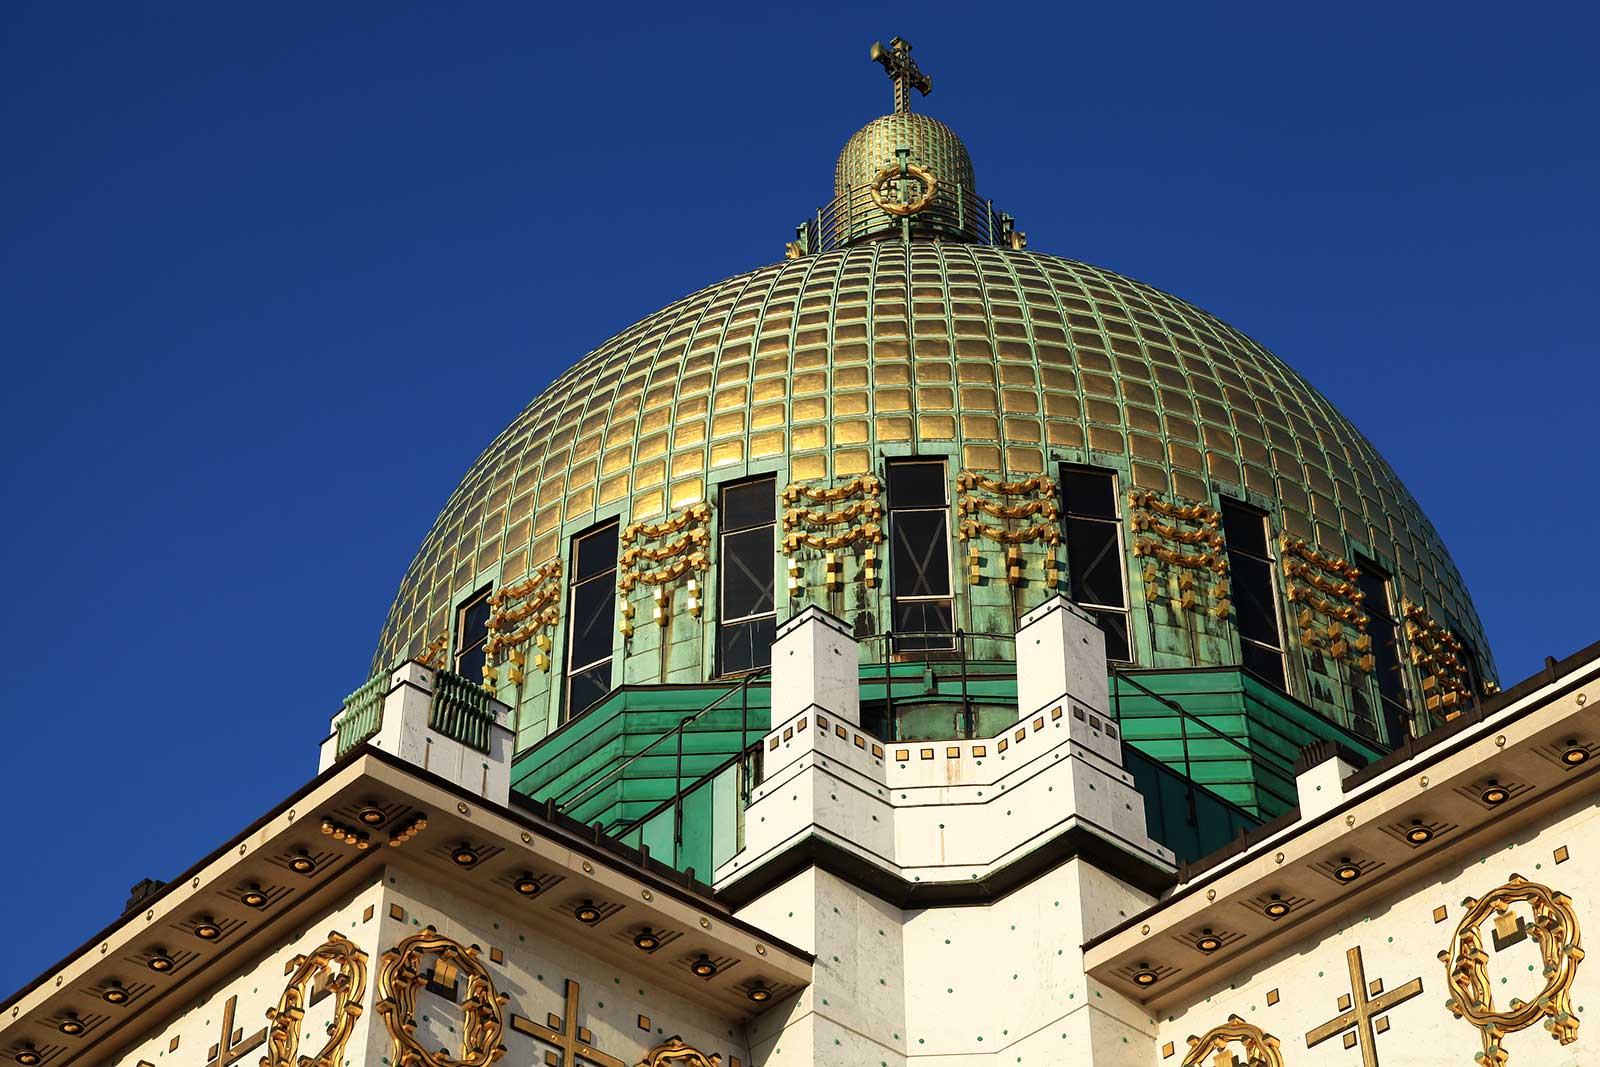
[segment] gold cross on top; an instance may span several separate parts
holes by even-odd
[[[1381,978],[1368,983],[1365,978],[1360,946],[1347,950],[1347,960],[1352,993],[1339,997],[1340,1014],[1308,1033],[1306,1039],[1308,1048],[1341,1033],[1345,1034],[1343,1044],[1346,1049],[1360,1045],[1363,1067],[1378,1067],[1375,1036],[1389,1030],[1389,1019],[1379,1017],[1394,1007],[1422,993],[1421,977],[1412,980],[1403,986],[1385,993]]]
[[[931,92],[932,85],[931,78],[921,72],[910,55],[912,45],[896,35],[887,48],[880,42],[873,43],[870,55],[872,60],[882,64],[894,83],[895,103],[895,114],[910,113],[910,90],[915,87],[924,97]]]

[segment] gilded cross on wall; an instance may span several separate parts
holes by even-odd
[[[1307,1048],[1312,1047],[1336,1035],[1344,1034],[1343,1044],[1346,1049],[1360,1045],[1363,1067],[1378,1067],[1375,1036],[1389,1030],[1389,1020],[1382,1015],[1392,1008],[1422,993],[1422,981],[1419,977],[1394,990],[1384,993],[1382,979],[1366,981],[1360,946],[1356,946],[1346,952],[1352,994],[1339,996],[1340,1014],[1306,1034]]]
[[[547,1052],[544,1060],[549,1067],[577,1067],[580,1061],[602,1067],[626,1067],[623,1061],[593,1048],[591,1031],[578,1024],[580,985],[569,978],[565,983],[565,998],[564,1015],[549,1014],[545,1025],[515,1014],[510,1017],[511,1030],[531,1036],[555,1046],[559,1054]]]
[[[931,78],[920,71],[910,54],[912,45],[896,35],[887,48],[880,42],[874,43],[870,52],[871,59],[882,64],[894,83],[895,114],[910,113],[910,90],[915,87],[924,97],[931,92]]]
[[[267,1028],[263,1028],[248,1038],[243,1038],[243,1028],[234,1029],[237,995],[228,998],[223,1009],[220,1042],[212,1046],[207,1055],[206,1067],[229,1067],[266,1042]]]

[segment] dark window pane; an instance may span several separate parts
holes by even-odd
[[[1105,636],[1105,652],[1108,660],[1127,662],[1131,660],[1127,615],[1121,612],[1091,611]]]
[[[1397,642],[1398,633],[1388,600],[1388,577],[1369,561],[1362,560],[1358,563],[1361,571],[1357,583],[1365,596],[1362,606],[1370,618],[1368,633],[1373,642],[1374,672],[1384,704],[1404,709],[1407,702]],[[1386,709],[1386,717],[1393,723],[1396,716]],[[1404,734],[1390,738],[1396,744]]]
[[[1267,558],[1266,526],[1263,516],[1259,513],[1228,500],[1222,500],[1222,510],[1225,541],[1229,552],[1242,552]]]
[[[484,641],[487,635],[487,623],[490,613],[487,593],[464,607],[461,612],[461,619],[459,639],[459,647],[466,648]]]
[[[571,621],[572,632],[569,665],[573,667],[583,667],[600,660],[609,658],[612,652],[613,590],[612,583],[605,581],[592,581],[574,588],[572,600],[573,606]]]
[[[895,602],[893,609],[894,651],[950,650],[954,648],[952,605],[949,601]]]
[[[727,675],[770,666],[772,645],[775,639],[776,620],[773,615],[768,617],[720,626],[718,636],[720,673]]]
[[[589,670],[579,672],[569,678],[568,697],[566,714],[568,718],[578,715],[600,701],[610,690],[611,664],[607,662]]]
[[[945,478],[945,465],[943,462],[896,462],[888,466],[888,506],[894,509],[919,506],[939,507],[945,505],[948,500]]]
[[[1243,667],[1263,681],[1281,690],[1285,689],[1282,653],[1245,640],[1241,645]]]
[[[774,611],[775,552],[772,527],[766,525],[723,537],[722,584],[722,604],[721,619],[732,620]]]
[[[897,597],[916,596],[948,596],[950,592],[947,516],[946,510],[932,511],[895,512],[892,516],[892,542],[891,577],[893,594]]]
[[[1117,517],[1117,505],[1114,488],[1114,478],[1109,474],[1065,468],[1062,472],[1062,492],[1065,511],[1070,515],[1094,516],[1113,519]]]
[[[1230,556],[1233,585],[1235,615],[1239,632],[1245,638],[1280,647],[1278,619],[1272,591],[1272,572],[1269,564],[1249,557]]]
[[[616,568],[617,562],[618,528],[613,524],[605,528],[578,538],[575,543],[574,581],[581,581]]]
[[[776,502],[776,478],[768,478],[727,487],[722,492],[722,530],[728,532],[775,522]]]
[[[456,673],[472,681],[483,680],[482,669],[485,663],[485,645],[481,642],[474,647],[457,656],[455,669]]]
[[[1118,607],[1126,607],[1119,547],[1120,543],[1117,527],[1111,523],[1097,521],[1068,519],[1066,526],[1070,597],[1078,603]]]

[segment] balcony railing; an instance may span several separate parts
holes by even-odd
[[[335,731],[337,735],[336,758],[341,757],[378,733],[382,723],[382,713],[391,673],[390,669],[383,669],[357,690],[345,699],[342,713],[336,722]]]
[[[835,250],[856,241],[908,236],[944,236],[994,246],[1020,248],[1025,245],[1025,236],[1016,230],[1013,216],[995,210],[992,200],[982,199],[959,183],[939,183],[928,206],[914,215],[899,217],[884,212],[873,199],[871,186],[860,186],[841,194],[815,212],[814,216],[796,229],[797,240],[790,245],[790,259]]]
[[[429,727],[479,752],[488,753],[490,748],[491,729],[497,719],[491,705],[492,695],[482,684],[449,671],[437,670],[434,675],[434,686],[429,718]]]

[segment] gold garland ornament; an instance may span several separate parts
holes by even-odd
[[[1572,1012],[1570,998],[1578,967],[1585,955],[1580,945],[1579,924],[1568,895],[1512,874],[1509,881],[1481,899],[1467,898],[1462,903],[1467,910],[1456,930],[1449,949],[1437,954],[1446,969],[1447,984],[1452,994],[1445,1007],[1457,1018],[1463,1018],[1479,1029],[1485,1051],[1475,1058],[1485,1067],[1504,1067],[1510,1056],[1500,1045],[1504,1035],[1526,1029],[1544,1017],[1544,1027],[1561,1046],[1575,1042],[1580,1021]],[[1528,931],[1540,948],[1546,985],[1530,1003],[1513,997],[1504,1011],[1494,1009],[1487,956],[1479,927],[1491,916],[1508,916],[1511,903],[1525,903],[1535,916]]]
[[[366,955],[351,941],[335,931],[329,931],[328,940],[307,955],[294,957],[290,962],[293,971],[276,1007],[267,1010],[270,1027],[267,1038],[267,1054],[260,1059],[261,1067],[320,1067],[337,1067],[362,1009],[366,986]],[[328,1040],[314,1057],[297,1057],[301,1028],[313,979],[335,967],[339,972],[329,978],[328,987],[335,995],[333,1017],[327,1026]]]
[[[691,1046],[684,1044],[679,1036],[674,1035],[664,1043],[650,1050],[636,1067],[721,1067],[721,1055],[716,1053],[706,1054]]]
[[[1360,569],[1342,558],[1325,555],[1309,547],[1305,540],[1286,534],[1280,538],[1281,548],[1286,552],[1297,556],[1309,563],[1349,580],[1353,581],[1360,576]]]
[[[1188,545],[1205,544],[1213,549],[1220,550],[1224,544],[1223,536],[1213,530],[1202,530],[1184,531],[1175,526],[1165,524],[1147,514],[1135,514],[1131,520],[1131,526],[1136,531],[1149,530],[1169,540]]]
[[[675,580],[691,569],[701,573],[709,570],[709,556],[704,552],[696,551],[686,558],[679,559],[665,567],[649,572],[627,572],[619,583],[619,589],[623,592],[631,592],[637,583],[654,586],[662,585]]]
[[[841,525],[863,516],[868,522],[875,522],[882,518],[882,504],[873,496],[832,512],[818,511],[806,508],[793,508],[784,510],[783,525],[786,530],[801,525],[826,526]]]
[[[792,553],[802,546],[809,548],[832,550],[847,546],[863,539],[872,544],[881,544],[884,540],[882,528],[877,523],[858,526],[839,534],[825,537],[802,531],[786,534],[783,539],[783,548],[786,553]]]
[[[623,551],[620,559],[622,568],[630,568],[639,558],[651,562],[658,562],[678,556],[692,548],[705,548],[709,546],[710,540],[709,533],[705,527],[701,526],[689,530],[683,537],[675,541],[653,547],[635,545]]]
[[[1214,528],[1221,524],[1221,512],[1201,502],[1186,506],[1168,503],[1162,500],[1153,493],[1135,490],[1129,493],[1129,501],[1132,506],[1156,512],[1170,518],[1177,518],[1193,522],[1202,522]]]
[[[1003,482],[972,472],[964,470],[959,472],[956,480],[959,489],[965,490],[979,488],[992,494],[1009,496],[1024,495],[1031,493],[1054,494],[1055,482],[1047,476],[1037,476],[1016,482]]]
[[[631,544],[638,537],[654,539],[677,532],[693,522],[708,523],[712,514],[709,503],[702,501],[691,505],[678,515],[658,523],[633,523],[624,529],[621,536],[621,543],[625,545]]]
[[[1012,545],[1042,541],[1052,545],[1060,544],[1060,528],[1053,522],[1045,522],[1014,531],[992,526],[975,520],[965,520],[958,525],[958,538],[963,542],[979,536],[1005,544]]]
[[[915,215],[926,209],[932,202],[938,186],[938,180],[931,171],[917,164],[907,163],[891,165],[880,170],[869,187],[869,194],[874,204],[885,213],[899,217]],[[904,177],[914,177],[923,184],[923,192],[908,203],[901,203],[887,199],[883,189],[891,182]]]
[[[382,1016],[393,1043],[392,1059],[395,1067],[486,1067],[501,1058],[507,1050],[500,1042],[504,1032],[504,1006],[509,998],[497,992],[476,945],[465,946],[428,926],[420,933],[409,936],[382,956],[377,978],[377,1012]],[[416,993],[428,982],[419,965],[423,957],[430,954],[454,965],[467,982],[462,1005],[462,1043],[460,1059],[452,1059],[446,1049],[429,1053],[415,1037],[416,1023],[415,1015]]]
[[[868,474],[843,485],[827,488],[814,488],[801,484],[791,484],[784,489],[782,496],[785,503],[793,504],[803,499],[818,503],[833,503],[860,495],[877,496],[881,489],[881,483],[876,476]]]
[[[1133,554],[1136,558],[1153,557],[1167,564],[1196,569],[1207,569],[1220,576],[1227,572],[1227,561],[1225,555],[1206,552],[1195,554],[1185,554],[1165,547],[1156,542],[1139,539],[1134,542]]]
[[[962,495],[958,501],[958,512],[962,514],[973,514],[984,513],[996,518],[1009,519],[1023,519],[1042,513],[1046,519],[1055,520],[1060,516],[1058,506],[1052,497],[1012,506],[996,504],[975,497]]]
[[[1186,1040],[1190,1048],[1180,1067],[1206,1067],[1212,1062],[1223,1063],[1222,1054],[1231,1043],[1243,1046],[1246,1058],[1240,1067],[1284,1067],[1278,1039],[1236,1015],[1230,1015],[1227,1022],[1214,1028],[1201,1037],[1191,1036]],[[1229,1062],[1239,1063],[1229,1054]],[[1215,1060],[1209,1059],[1215,1053]]]

